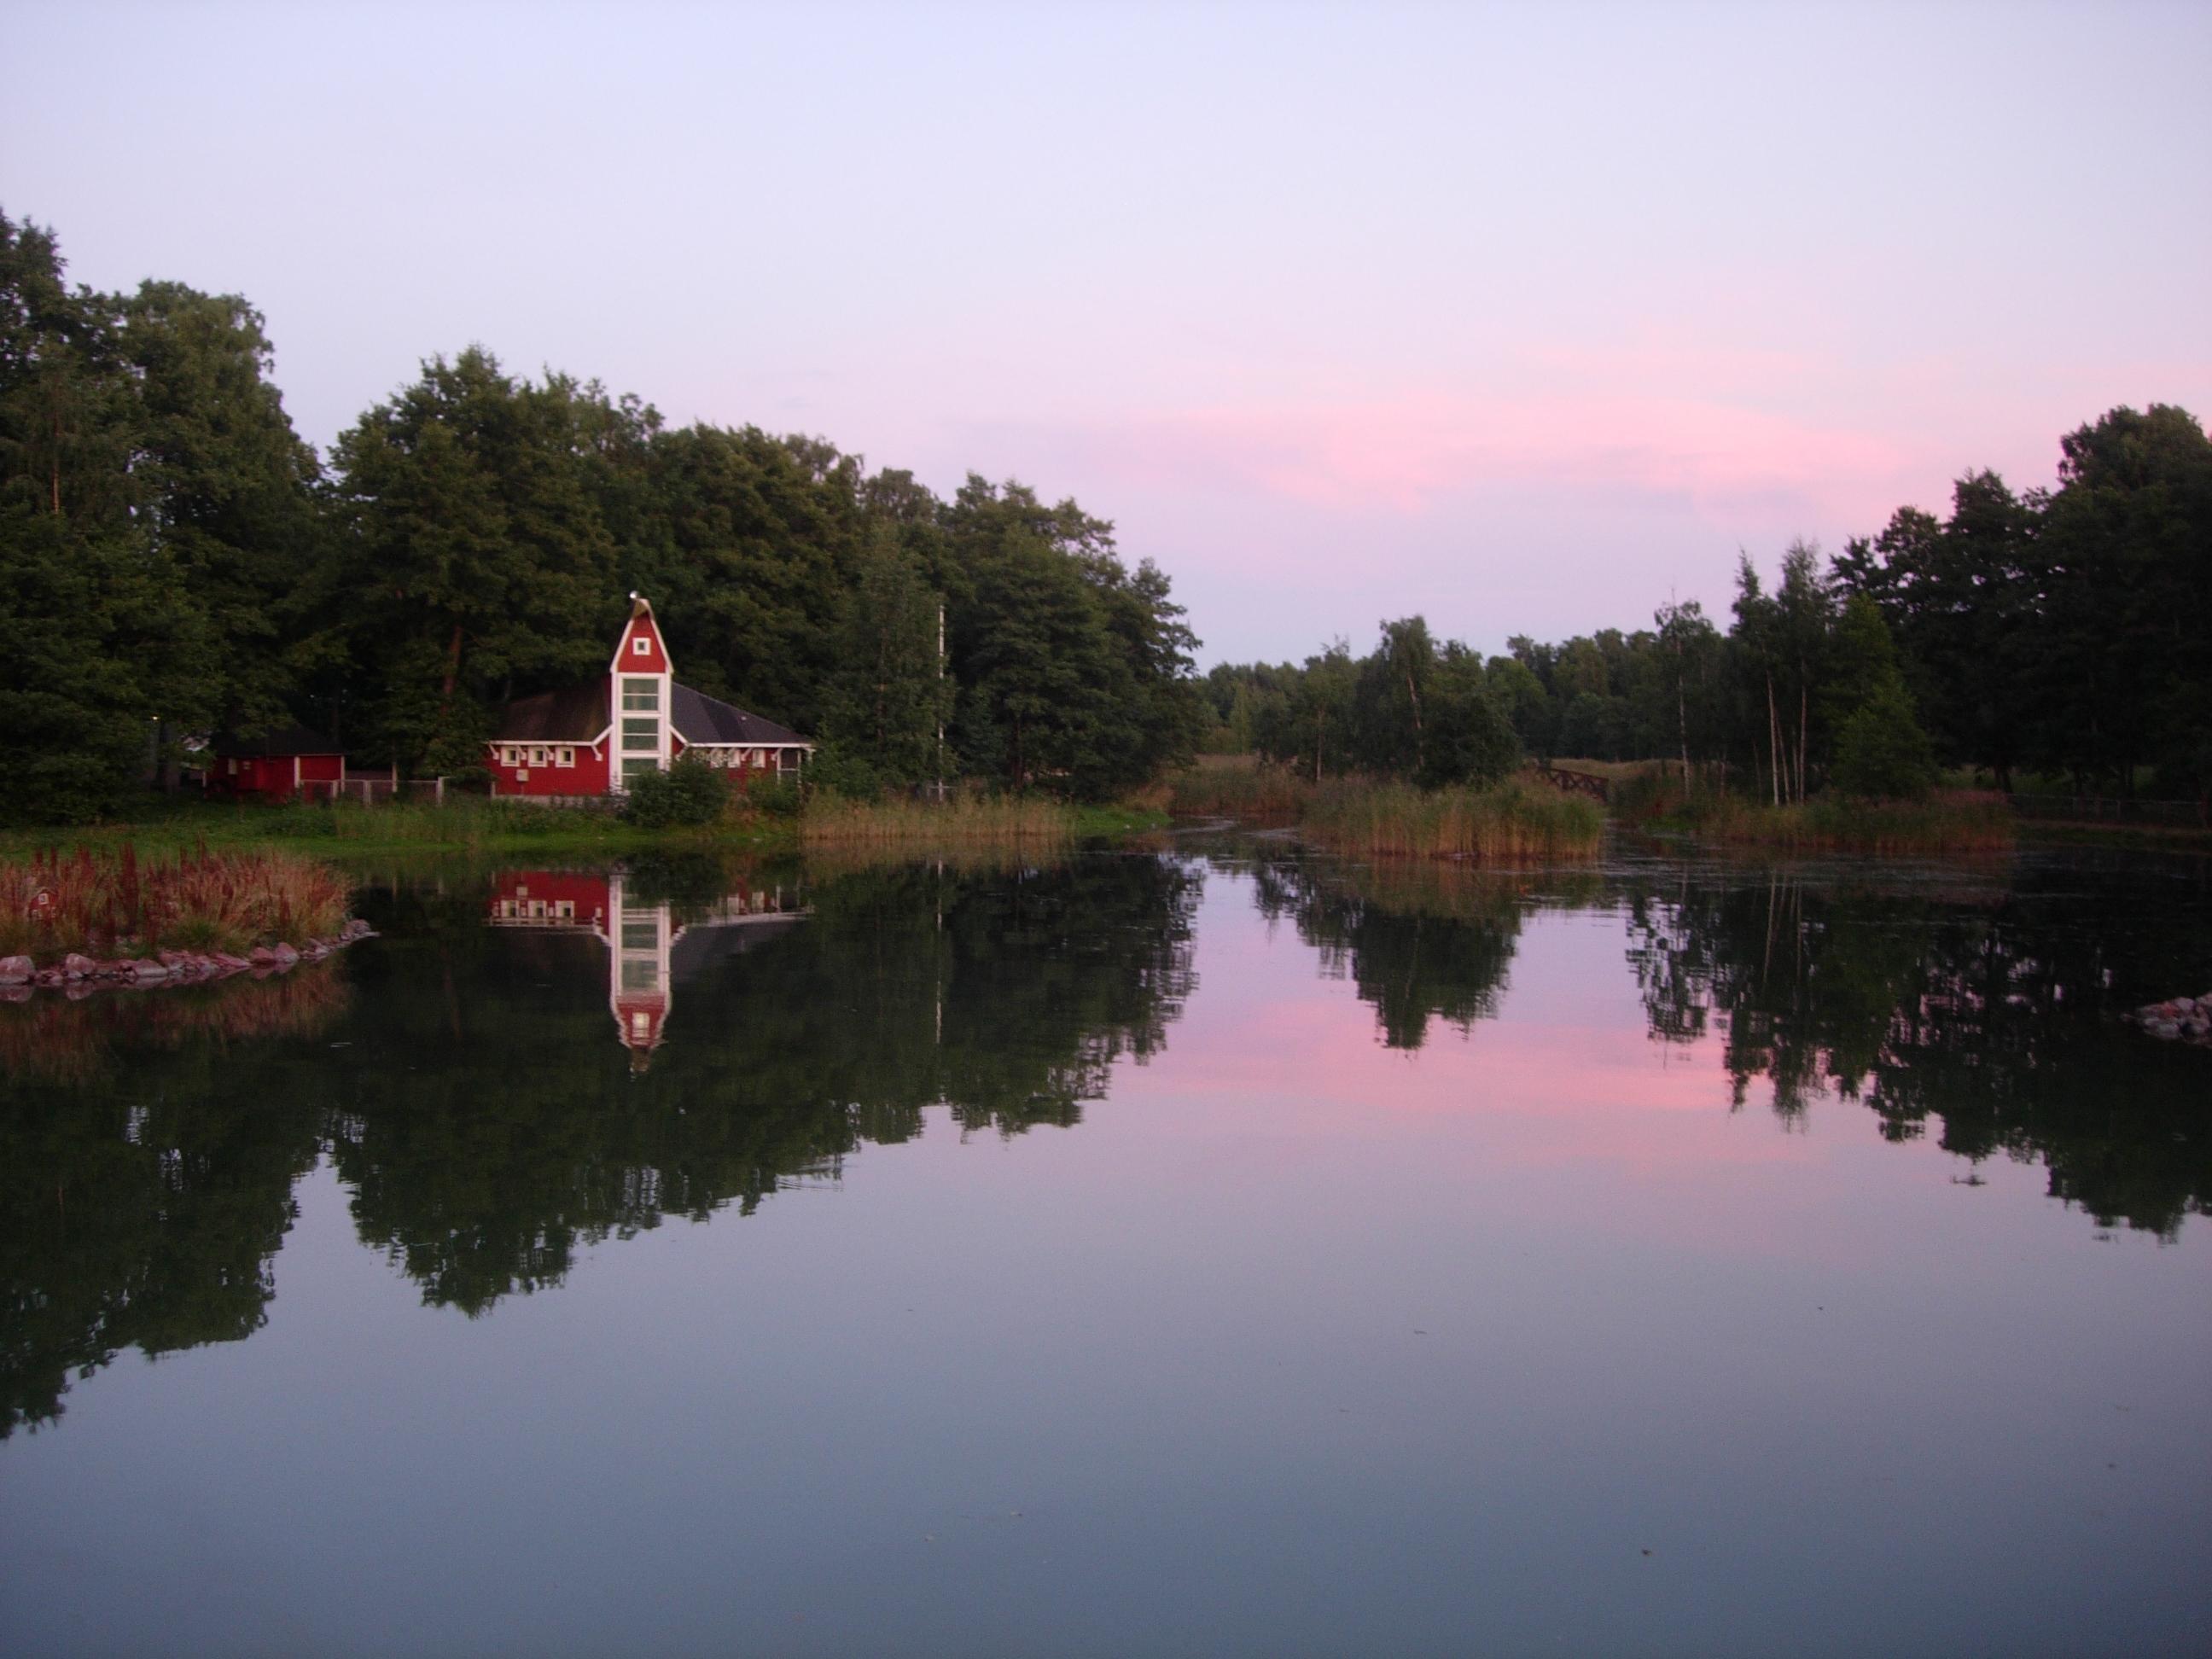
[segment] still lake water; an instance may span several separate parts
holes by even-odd
[[[0,1007],[0,1263],[7,1328],[0,1354],[0,1649],[11,1653],[2204,1653],[2212,1641],[2212,1053],[2173,1051],[2113,1023],[2118,1008],[2212,986],[2212,878],[2203,861],[2043,854],[1987,866],[1733,866],[1624,852],[1599,873],[1498,878],[1335,863],[1267,840],[1197,841],[1021,869],[497,871],[389,879],[361,899],[384,936],[284,981]]]

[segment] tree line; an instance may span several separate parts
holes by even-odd
[[[52,231],[0,217],[0,817],[80,820],[119,811],[143,776],[155,744],[214,731],[248,735],[302,720],[365,761],[395,761],[410,774],[467,772],[504,701],[601,673],[633,590],[650,595],[686,683],[823,739],[847,776],[902,784],[949,775],[1097,799],[1145,781],[1188,753],[1204,721],[1190,662],[1197,643],[1158,568],[1121,558],[1110,521],[972,473],[951,499],[815,438],[703,424],[672,428],[647,403],[559,373],[517,378],[480,347],[425,362],[420,378],[362,414],[324,458],[296,434],[284,410],[261,316],[243,299],[151,280],[127,296],[70,286]]]
[[[1683,770],[1722,769],[1744,790],[1776,803],[1799,800],[1830,783],[1870,795],[1919,793],[1944,765],[1985,770],[2005,790],[2023,769],[2064,778],[2077,793],[2212,794],[2212,444],[2194,416],[2171,405],[2117,409],[2063,438],[2057,487],[2015,494],[1993,472],[1976,470],[1958,479],[1947,517],[1910,507],[1831,560],[1806,542],[1793,543],[1768,576],[1743,557],[1725,630],[1693,599],[1658,606],[1649,629],[1605,629],[1551,644],[1517,635],[1486,661],[1459,642],[1436,642],[1419,616],[1385,623],[1376,651],[1357,660],[1341,641],[1300,663],[1222,665],[1206,678],[1213,748],[1255,750],[1311,774],[1374,769],[1440,780],[1502,772],[1514,755],[1676,762]]]

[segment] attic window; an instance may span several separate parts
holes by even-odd
[[[652,647],[649,637],[641,635],[633,637],[632,646],[633,654],[641,657],[650,655]]]

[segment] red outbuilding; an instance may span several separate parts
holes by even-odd
[[[292,725],[252,738],[219,736],[209,745],[205,775],[207,792],[211,795],[274,801],[301,797],[330,799],[346,779],[346,761],[341,747],[304,726]]]
[[[740,786],[763,775],[796,775],[816,746],[797,732],[675,682],[670,655],[648,601],[637,596],[605,675],[584,684],[508,703],[486,746],[494,795],[553,800],[621,794],[628,777],[665,769],[681,755],[692,754],[727,772]]]

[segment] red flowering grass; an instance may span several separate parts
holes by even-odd
[[[0,955],[28,954],[43,967],[75,951],[98,958],[143,956],[161,949],[244,951],[256,945],[331,936],[345,920],[349,888],[334,871],[314,860],[282,851],[210,852],[204,846],[167,860],[140,860],[133,846],[126,842],[118,853],[39,854],[26,861],[0,862]]]

